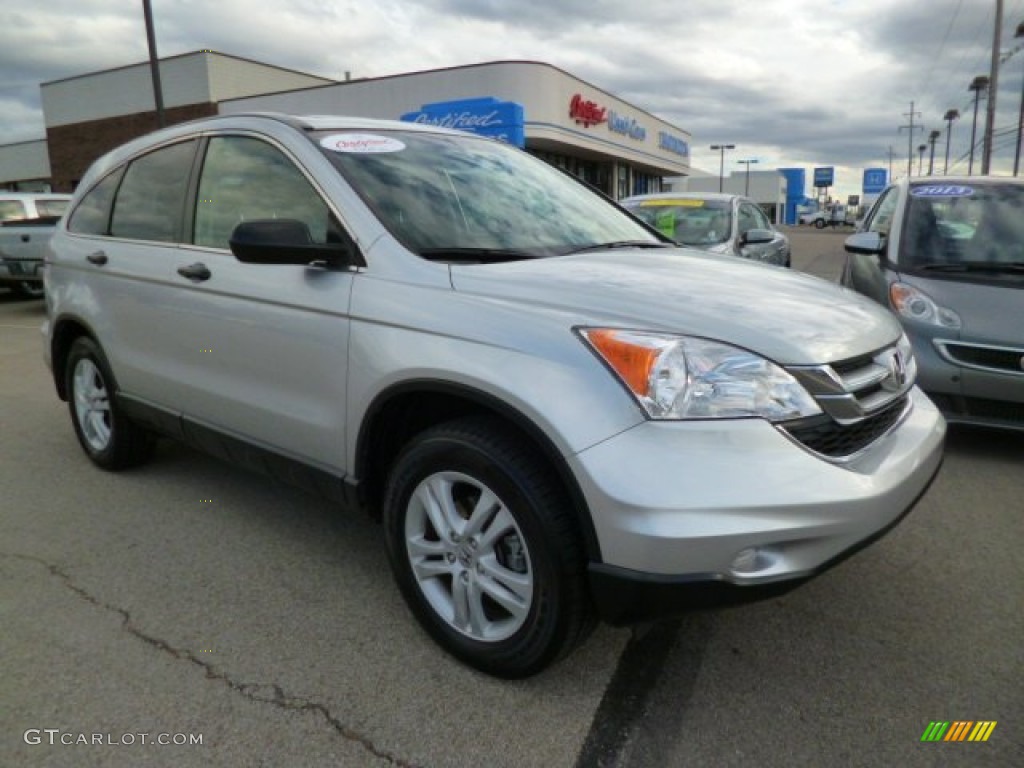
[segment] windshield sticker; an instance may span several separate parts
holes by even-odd
[[[639,204],[643,207],[658,207],[667,206],[690,207],[704,207],[704,201],[699,199],[659,199],[643,201]]]
[[[369,154],[398,152],[405,149],[406,145],[400,140],[380,135],[356,133],[346,133],[344,134],[334,134],[321,139],[320,144],[325,148],[333,151],[347,153],[365,153]]]
[[[912,196],[933,197],[964,197],[974,195],[974,189],[966,186],[940,185],[928,185],[926,186],[916,186],[911,188],[910,193]]]

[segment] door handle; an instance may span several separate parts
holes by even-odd
[[[212,274],[205,264],[199,262],[186,266],[177,268],[178,274],[196,282],[208,280]]]
[[[25,243],[29,243],[31,238],[29,234],[22,234],[20,237],[21,242]]]
[[[86,256],[87,261],[95,265],[100,266],[107,264],[108,258],[104,251],[98,251]]]

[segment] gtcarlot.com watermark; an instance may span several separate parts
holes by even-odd
[[[134,732],[130,733],[90,733],[67,731],[59,729],[45,728],[47,729],[27,729],[23,735],[24,742],[29,745],[67,745],[124,746],[147,745],[172,746],[194,746],[203,744],[203,734]]]

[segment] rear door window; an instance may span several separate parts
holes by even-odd
[[[111,223],[111,233],[114,237],[174,243],[180,239],[185,199],[196,145],[195,139],[159,149],[135,160],[128,166],[115,201]]]

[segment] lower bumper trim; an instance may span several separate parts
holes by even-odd
[[[941,465],[940,461],[925,486],[904,511],[889,524],[813,570],[776,581],[756,584],[741,584],[729,581],[719,574],[690,574],[678,576],[645,573],[602,563],[590,563],[588,570],[592,598],[598,614],[605,623],[619,626],[662,619],[690,611],[744,604],[780,596],[834,567],[887,534],[911,512],[933,483]]]

